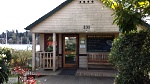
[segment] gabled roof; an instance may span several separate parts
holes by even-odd
[[[56,12],[60,10],[62,8],[74,0],[67,0],[61,4],[51,11],[40,18],[25,28],[25,30],[30,30],[31,29],[38,24],[46,19],[50,16],[51,16]],[[142,21],[141,24],[142,25],[149,29],[150,29],[150,25],[144,21]]]
[[[46,19],[50,16],[51,16],[56,12],[58,11],[62,8],[69,3],[73,1],[74,0],[67,0],[61,4],[51,11],[40,18],[25,28],[25,30],[30,30],[31,29],[38,24]]]

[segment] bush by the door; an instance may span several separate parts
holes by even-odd
[[[150,30],[145,31],[143,30],[139,32],[132,32],[128,34],[123,34],[119,36],[119,37],[114,40],[113,45],[111,49],[111,51],[109,55],[109,60],[115,67],[118,71],[118,73],[115,78],[115,83],[118,84],[150,84],[150,81],[148,73],[150,72]]]

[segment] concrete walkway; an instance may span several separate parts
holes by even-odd
[[[112,77],[93,77],[79,76],[64,75],[58,75],[60,76],[56,75],[58,76],[48,76],[37,78],[39,83],[42,84],[113,84],[114,78]]]
[[[113,84],[114,79],[114,75],[117,73],[116,70],[90,70],[82,69],[78,69],[75,75],[59,75],[59,73],[63,70],[59,69],[61,70],[56,70],[58,71],[54,72],[51,70],[39,70],[36,72],[31,73],[34,74],[38,74],[36,73],[40,72],[40,75],[44,77],[42,77],[36,78],[38,83],[39,84]],[[13,77],[15,78],[9,78],[9,80],[8,84],[14,84],[12,83],[17,82],[17,77]]]
[[[90,69],[92,70],[82,69],[77,69],[76,74],[74,75],[79,76],[92,76],[105,77],[114,77],[117,72],[116,70],[103,70],[97,69],[99,70]],[[37,70],[38,71],[31,73],[34,74],[38,74],[40,71],[40,75],[48,75],[55,76],[59,74],[62,70],[63,69],[60,69],[54,72],[53,70],[48,70],[41,69]]]

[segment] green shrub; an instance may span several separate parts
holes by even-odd
[[[1,84],[8,81],[9,73],[10,73],[9,70],[10,67],[9,66],[11,58],[11,53],[9,48],[0,48],[0,84]]]
[[[115,83],[118,84],[148,84],[150,83],[150,79],[149,78],[148,73],[150,70],[150,32],[149,30],[145,31],[143,30],[139,32],[132,32],[128,34],[123,34],[119,36],[119,37],[115,39],[112,45],[111,51],[109,55],[109,60],[115,67],[118,71],[118,73],[115,78]]]
[[[14,50],[13,48],[12,53],[12,60],[11,65],[12,67],[17,66],[28,66],[28,62],[30,58],[31,60],[32,55],[31,51],[27,50]]]

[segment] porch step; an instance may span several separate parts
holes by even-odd
[[[114,70],[113,66],[114,67],[115,66],[109,65],[95,65],[91,64],[91,66],[89,63],[88,67],[89,71],[90,69],[103,70]]]
[[[99,77],[115,77],[115,75],[117,72],[117,70],[94,70],[93,68],[93,70],[79,69],[78,68],[76,75],[77,76],[92,76],[96,77],[94,76]]]

